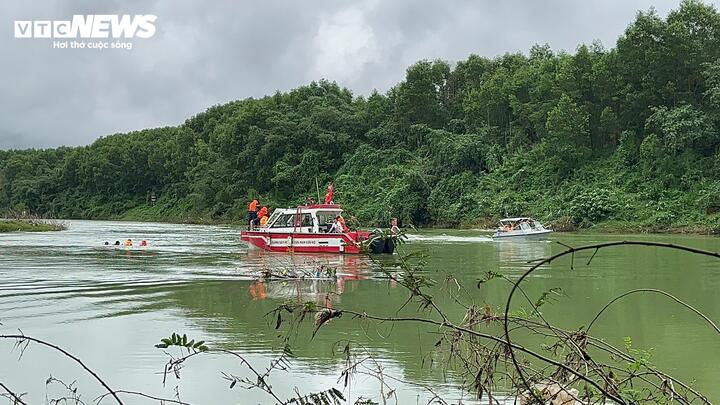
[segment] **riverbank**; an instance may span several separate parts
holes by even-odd
[[[37,232],[60,231],[66,229],[65,225],[59,222],[50,221],[44,222],[17,220],[0,220],[0,233],[15,232]]]
[[[685,212],[676,206],[674,211],[659,217],[649,208],[636,203],[626,207],[612,218],[601,219],[593,221],[575,218],[567,215],[555,216],[546,209],[520,209],[514,212],[528,213],[557,232],[603,233],[618,234],[677,234],[720,235],[720,214],[715,213],[701,214],[694,212]],[[194,206],[187,200],[168,200],[161,198],[155,205],[139,204],[129,209],[121,210],[119,214],[110,214],[114,210],[106,209],[89,210],[83,215],[65,218],[68,219],[130,221],[206,225],[223,225],[246,226],[246,212],[239,208],[228,211],[220,215],[209,210],[202,210]],[[418,229],[475,229],[491,231],[496,228],[500,217],[479,216],[471,220],[447,221],[435,220],[430,223],[414,226]],[[388,223],[378,223],[367,219],[360,222],[363,228],[387,227]],[[361,209],[357,207],[346,207],[346,219],[353,216],[362,217]],[[287,205],[280,202],[265,200],[271,209]],[[408,229],[414,228],[411,223],[401,223],[401,228]]]
[[[590,233],[630,234],[683,234],[706,235],[720,235],[720,230],[717,226],[705,224],[680,224],[674,225],[652,224],[648,224],[637,222],[627,222],[610,221],[597,224],[591,227],[578,230],[579,232]]]
[[[543,222],[557,232],[564,232],[623,234],[684,234],[707,235],[720,235],[720,223],[713,218],[708,217],[707,221],[694,223],[677,223],[673,224],[651,223],[644,221],[630,221],[608,220],[580,227],[576,226],[567,218],[562,218],[552,221]],[[217,218],[185,216],[156,216],[146,209],[134,209],[121,216],[106,218],[112,220],[207,225],[246,225],[244,217],[232,219],[228,218]],[[414,227],[406,224],[402,228],[430,229],[476,229],[492,231],[497,227],[498,219],[492,218],[481,218],[470,222],[466,222],[456,225],[443,223],[429,224]],[[382,225],[374,224],[366,224],[363,228],[373,228]]]

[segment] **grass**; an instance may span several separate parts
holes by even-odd
[[[53,221],[40,221],[32,220],[34,221],[18,220],[0,220],[0,233],[11,232],[37,232],[58,231],[66,229],[65,225],[61,223]]]

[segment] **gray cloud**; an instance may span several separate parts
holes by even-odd
[[[654,6],[662,16],[679,2],[666,0],[608,0],[488,1],[372,0],[300,1],[294,0],[194,2],[187,0],[34,2],[7,0],[0,3],[0,48],[4,52],[0,70],[0,148],[37,147],[86,144],[100,136],[150,127],[175,125],[210,106],[236,99],[272,94],[276,90],[287,90],[325,77],[364,95],[376,88],[383,92],[403,78],[406,66],[420,59],[462,60],[472,53],[492,57],[506,52],[526,51],[535,43],[548,43],[555,49],[574,50],[578,44],[600,39],[609,48],[632,20],[637,10]],[[149,39],[133,39],[133,50],[52,49],[52,40],[13,38],[13,20],[67,19],[74,14],[157,14],[157,34]]]

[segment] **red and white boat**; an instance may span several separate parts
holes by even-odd
[[[241,239],[249,244],[250,248],[259,248],[267,251],[280,252],[315,253],[348,253],[352,254],[361,252],[362,242],[370,237],[370,233],[366,231],[350,231],[342,233],[329,233],[333,220],[343,212],[340,205],[330,204],[317,204],[319,205],[301,206],[296,208],[276,209],[268,219],[266,226],[247,231],[241,231]]]

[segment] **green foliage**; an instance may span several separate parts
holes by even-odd
[[[640,12],[611,50],[597,43],[579,46],[574,54],[553,52],[547,45],[535,45],[527,54],[509,53],[493,59],[472,55],[453,66],[443,61],[420,61],[408,68],[404,79],[385,94],[374,92],[365,98],[327,81],[314,82],[288,92],[214,106],[176,126],[105,136],[86,147],[0,151],[0,212],[16,210],[67,218],[119,218],[183,221],[244,221],[248,201],[255,197],[271,207],[294,206],[323,191],[328,181],[337,183],[336,198],[363,226],[386,226],[393,216],[404,224],[439,225],[486,224],[505,215],[529,215],[545,221],[567,216],[583,226],[613,219],[647,225],[662,223],[663,227],[701,225],[715,229],[716,196],[706,192],[720,188],[720,39],[720,15],[714,7],[695,0],[686,0],[663,20],[655,11]]]
[[[568,212],[573,221],[576,225],[587,225],[611,217],[618,209],[620,205],[617,197],[615,193],[606,189],[593,189],[582,192],[573,198],[569,205]]]
[[[639,154],[639,150],[636,133],[633,131],[623,131],[619,138],[619,142],[615,154],[620,164],[624,166],[631,166],[638,162]]]
[[[620,123],[617,116],[612,107],[608,106],[603,109],[600,116],[598,130],[600,141],[603,147],[614,146],[620,141],[621,133]]]
[[[664,106],[654,108],[653,113],[646,122],[646,133],[656,134],[663,144],[663,149],[667,149],[671,154],[678,154],[690,150],[694,151],[701,155],[709,155],[715,152],[720,141],[720,136],[709,118],[702,112],[690,105],[684,105],[670,109]]]
[[[632,361],[628,361],[627,365],[628,371],[635,373],[639,372],[642,368],[649,368],[651,364],[650,360],[652,356],[652,349],[648,350],[640,349],[633,347],[632,339],[629,337],[624,337],[624,343],[625,349],[632,359]]]
[[[165,338],[161,339],[161,343],[155,345],[156,348],[167,348],[173,346],[175,346],[183,348],[193,352],[204,352],[209,350],[204,341],[197,341],[197,342],[193,339],[189,340],[186,334],[173,333],[169,338]]]
[[[563,177],[568,175],[576,168],[584,164],[586,159],[590,156],[589,119],[588,113],[574,102],[566,93],[560,99],[556,107],[549,112],[546,126],[548,131],[547,141],[547,158],[558,169],[558,173]]]
[[[0,233],[9,232],[37,232],[58,231],[66,229],[62,224],[50,223],[41,223],[18,220],[0,220]]]

